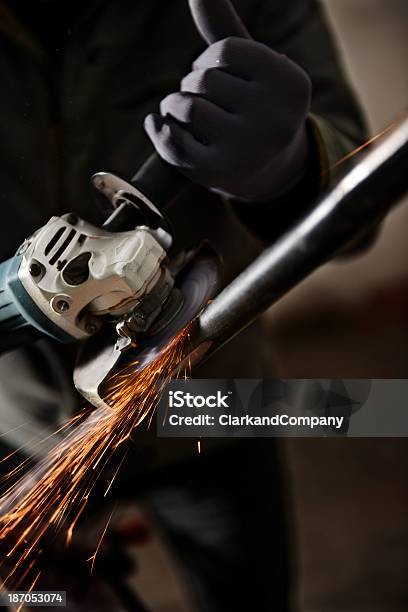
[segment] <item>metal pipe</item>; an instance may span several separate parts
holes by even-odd
[[[407,191],[408,183],[408,118],[357,165],[299,222],[295,225],[280,239],[267,249],[255,260],[209,304],[194,323],[191,334],[193,357],[211,353],[246,327],[292,288],[331,258],[349,243],[369,228],[379,222]]]

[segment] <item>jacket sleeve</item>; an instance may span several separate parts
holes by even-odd
[[[311,114],[308,119],[308,126],[311,142],[311,153],[307,170],[301,182],[282,197],[273,201],[256,204],[234,201],[233,205],[240,219],[261,237],[270,241],[278,237],[292,223],[309,208],[323,190],[330,186],[353,162],[349,161],[331,169],[334,164],[366,140],[366,128],[361,110],[341,67],[334,41],[319,3],[315,0],[263,0],[254,4],[249,30],[255,39],[286,55],[303,67],[311,79],[313,88]]]

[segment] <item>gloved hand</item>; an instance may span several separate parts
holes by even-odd
[[[297,64],[263,44],[253,41],[228,0],[188,0],[196,27],[209,46],[193,64],[193,71],[182,80],[180,91],[167,96],[160,104],[160,114],[150,114],[145,121],[145,129],[160,156],[194,182],[235,197],[251,201],[268,200],[283,194],[296,184],[305,171],[309,142],[305,121],[310,107],[311,85],[309,78]]]

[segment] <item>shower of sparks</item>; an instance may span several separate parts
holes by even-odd
[[[0,498],[0,572],[5,573],[5,565],[12,568],[3,582],[9,588],[17,588],[26,578],[30,580],[41,546],[57,531],[65,530],[67,545],[71,542],[74,529],[88,502],[91,493],[101,473],[111,459],[120,457],[119,466],[111,480],[105,494],[109,491],[127,454],[127,442],[138,425],[147,418],[151,419],[161,393],[169,379],[183,369],[183,363],[190,334],[188,326],[175,337],[155,360],[142,369],[137,369],[137,362],[131,363],[108,380],[105,398],[107,406],[92,410],[89,406],[63,427],[66,435],[50,452],[47,456],[9,488]],[[92,566],[108,526],[108,522],[95,553],[91,558]]]

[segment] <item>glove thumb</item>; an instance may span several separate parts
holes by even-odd
[[[250,38],[249,33],[229,0],[189,0],[190,10],[195,24],[204,41],[209,45],[229,37],[233,37]]]

